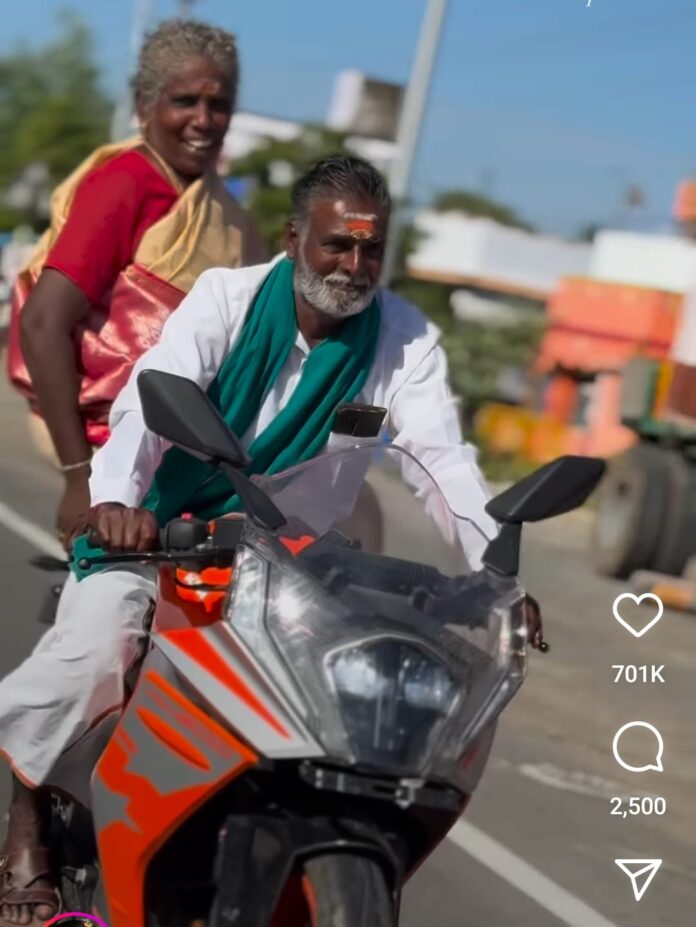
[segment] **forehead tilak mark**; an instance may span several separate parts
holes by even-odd
[[[372,238],[375,233],[375,223],[377,219],[377,214],[345,213],[344,217],[348,231],[353,238],[364,240]]]

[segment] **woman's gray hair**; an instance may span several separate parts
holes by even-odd
[[[209,59],[216,64],[227,78],[233,110],[235,105],[239,78],[239,64],[235,36],[222,29],[196,21],[175,19],[163,22],[147,36],[139,54],[138,67],[133,83],[136,106],[149,109],[154,105],[166,81],[181,65],[183,59],[196,57]]]

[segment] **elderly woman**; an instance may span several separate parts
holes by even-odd
[[[233,267],[261,262],[267,257],[250,222],[214,171],[234,107],[238,81],[238,59],[233,35],[204,24],[176,20],[162,24],[144,43],[135,80],[135,101],[141,135],[126,142],[100,148],[57,189],[52,201],[52,224],[15,286],[9,357],[10,378],[31,402],[33,432],[54,452],[66,480],[58,515],[58,533],[65,546],[83,530],[89,505],[88,480],[93,447],[105,443],[109,409],[139,355],[155,342],[163,323],[202,271],[216,265]]]
[[[93,448],[106,441],[109,409],[139,355],[156,341],[162,325],[203,270],[213,266],[240,266],[266,260],[252,225],[216,175],[215,167],[234,107],[238,80],[238,61],[234,38],[224,31],[194,22],[175,21],[162,24],[144,43],[135,82],[135,101],[141,132],[137,139],[100,148],[57,189],[52,202],[52,224],[15,286],[10,348],[11,381],[29,398],[35,425],[47,431],[66,482],[58,516],[59,533],[65,545],[85,528],[89,504],[88,479]],[[47,849],[45,792],[15,778],[6,839],[0,854],[0,925],[45,923],[59,908]]]

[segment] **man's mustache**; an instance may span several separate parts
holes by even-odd
[[[323,278],[325,283],[331,285],[342,286],[346,288],[352,288],[358,290],[367,290],[373,285],[371,280],[366,277],[355,277],[337,272],[335,272]]]

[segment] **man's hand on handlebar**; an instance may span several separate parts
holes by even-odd
[[[543,653],[547,652],[549,648],[543,637],[543,626],[540,607],[536,599],[527,593],[525,600],[525,616],[528,628],[528,640],[532,647],[539,650]]]
[[[119,503],[103,503],[91,508],[89,514],[89,525],[97,540],[106,550],[124,552],[148,552],[158,545],[159,539],[158,524],[154,515],[150,510],[142,508],[129,508]]]

